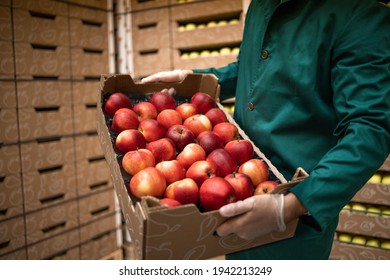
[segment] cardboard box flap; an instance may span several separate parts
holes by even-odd
[[[130,75],[102,75],[101,78],[103,94],[119,91],[128,94],[141,94],[158,92],[164,89],[175,88],[177,96],[191,97],[196,91],[201,91],[210,95],[218,101],[219,91],[219,86],[217,78],[213,75],[189,74],[183,81],[176,83],[158,83],[160,82],[143,84],[134,82],[134,81]]]

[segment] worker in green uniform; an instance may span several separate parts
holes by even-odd
[[[180,81],[189,73],[212,73],[218,77],[221,88],[221,99],[236,97],[234,118],[247,134],[285,177],[291,179],[298,166],[309,172],[309,177],[292,188],[284,198],[269,196],[257,196],[221,207],[220,214],[230,218],[217,229],[218,235],[236,234],[242,238],[251,239],[275,230],[283,231],[287,222],[300,217],[295,237],[262,246],[227,255],[227,259],[328,259],[332,245],[340,211],[379,168],[390,152],[390,8],[374,0],[253,0],[248,9],[240,52],[236,62],[220,68],[169,71],[157,73],[146,78],[141,82],[170,81]]]

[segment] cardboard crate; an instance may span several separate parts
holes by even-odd
[[[339,260],[390,260],[390,250],[380,249],[382,248],[376,248],[365,246],[357,245],[343,242],[335,241],[331,250],[330,259]]]
[[[43,172],[52,170],[62,166],[67,163],[74,163],[75,158],[74,153],[75,152],[74,147],[75,142],[73,137],[60,137],[56,138],[45,139],[41,141],[36,141],[21,143],[20,147],[21,151],[21,158],[23,170],[24,173],[33,172]]]
[[[81,164],[93,163],[94,161],[100,162],[100,159],[104,159],[104,153],[100,145],[99,138],[97,132],[91,133],[80,135],[75,136],[75,146],[76,162],[82,162]]]
[[[12,23],[11,10],[9,7],[4,6],[0,6],[0,40],[8,41],[12,41],[13,39]]]
[[[347,232],[352,234],[389,239],[390,239],[390,216],[381,215],[377,214],[369,214],[361,213],[354,211],[346,211],[344,210],[340,212],[339,219],[339,223],[336,231],[343,232]]]
[[[80,229],[80,242],[83,243],[87,242],[93,239],[97,236],[117,229],[118,227],[116,220],[116,216],[115,213],[94,221],[93,221],[81,226]]]
[[[0,109],[13,109],[17,108],[17,103],[15,81],[13,80],[5,80],[0,82]]]
[[[107,15],[101,19],[90,19],[70,18],[70,43],[71,47],[75,47],[97,49],[108,49],[108,34]]]
[[[117,230],[112,230],[110,231],[104,232],[93,237],[92,239],[85,243],[81,244],[81,260],[98,260],[118,250],[117,237]]]
[[[243,8],[242,1],[238,0],[218,1],[196,2],[186,5],[181,5],[172,7],[172,18],[171,22],[172,36],[172,43],[174,48],[188,48],[208,45],[229,44],[241,42],[243,33],[244,19],[242,13]],[[193,27],[188,30],[189,26]]]
[[[142,50],[157,49],[164,48],[168,48],[171,46],[171,42],[169,12],[169,8],[159,8],[161,9],[149,10],[135,12],[131,14],[132,24],[132,35],[133,47],[135,51]]]
[[[243,240],[235,236],[219,237],[213,234],[218,225],[224,221],[217,211],[202,212],[193,204],[172,208],[163,207],[155,197],[143,197],[140,201],[129,195],[127,186],[129,178],[123,175],[118,160],[118,155],[114,152],[113,145],[114,138],[109,129],[109,118],[103,112],[102,105],[109,94],[118,91],[124,92],[134,99],[144,99],[146,94],[173,87],[177,90],[176,98],[188,98],[198,90],[209,94],[217,100],[222,109],[218,99],[219,87],[217,79],[212,75],[191,74],[182,83],[165,83],[135,84],[130,76],[124,75],[103,76],[102,81],[100,98],[98,107],[97,126],[101,144],[110,167],[115,189],[126,224],[132,240],[136,244],[137,258],[142,259],[206,259],[292,237],[294,235],[297,224],[297,220],[287,225],[287,230],[283,233],[275,232],[263,237],[250,241]],[[293,182],[288,182],[257,147],[254,147],[257,155],[265,161],[269,167],[272,174],[282,182],[278,189],[282,191],[299,181]],[[247,138],[243,131],[241,131],[242,138]]]
[[[26,108],[21,108],[18,110],[19,124],[20,140],[21,142],[38,140],[73,135],[74,133],[73,113],[72,106],[63,105],[65,106],[34,107]]]
[[[97,96],[98,89],[100,82],[99,77],[98,77],[94,80],[73,80],[71,85],[72,91],[73,104],[76,105],[82,105],[80,104],[88,105],[97,104],[98,99]]]
[[[10,109],[4,109],[0,108],[0,145],[5,144],[15,144],[19,142],[19,133],[17,125],[18,121],[18,115],[17,110],[16,108]]]
[[[65,0],[71,4],[76,4],[86,6],[91,8],[102,9],[107,10],[112,8],[110,7],[109,6],[109,1],[107,0]]]
[[[75,133],[77,134],[92,133],[96,132],[96,103],[91,103],[93,104],[88,104],[74,105],[73,107],[74,119],[73,117]]]
[[[18,108],[42,108],[62,106],[66,105],[71,107],[72,103],[72,98],[71,81],[55,81],[33,80],[28,81],[17,81],[17,90]]]
[[[108,64],[109,57],[107,49],[88,48],[84,48],[72,47],[70,51],[72,59],[71,62],[72,74],[71,72],[72,79],[79,80],[84,80],[85,78],[96,77],[100,76],[100,73],[109,73],[109,62]]]
[[[25,246],[24,248],[16,250],[4,255],[0,255],[0,260],[27,260],[27,249]]]
[[[379,183],[366,183],[355,195],[352,199],[351,201],[372,204],[386,205],[390,206],[390,186],[385,184]]]
[[[9,174],[1,176],[0,185],[1,196],[0,203],[0,221],[8,218],[23,214],[24,211],[23,206],[24,202],[23,197],[22,181],[20,173],[15,173],[13,174]]]
[[[156,8],[160,8],[169,6],[170,0],[131,0],[131,5],[130,3],[129,11],[133,11],[132,12],[143,10]]]
[[[21,173],[20,145],[16,144],[14,145],[0,145],[0,178],[7,176],[5,175],[13,174],[17,174]]]
[[[37,243],[27,246],[27,256],[29,260],[57,259],[68,260],[80,260],[80,247],[79,228],[70,230]]]
[[[84,225],[91,222],[99,219],[105,217],[112,215],[116,212],[115,205],[115,193],[113,188],[108,189],[79,198],[78,203],[79,213],[79,217],[80,225]]]
[[[95,159],[76,161],[77,192],[79,196],[83,196],[102,191],[102,190],[111,189],[113,188],[110,171],[109,167],[106,162],[104,156],[101,156]]]
[[[155,49],[143,50],[135,51],[133,56],[134,64],[134,70],[135,76],[139,77],[143,77],[157,72],[162,71],[172,70],[172,61],[171,57],[172,53],[172,48],[162,48],[160,49]]]
[[[14,79],[15,76],[14,65],[15,64],[14,57],[13,41],[8,41],[0,40],[0,54],[1,58],[0,73],[0,79]]]
[[[78,204],[76,200],[72,200],[58,205],[52,206],[36,211],[25,214],[26,229],[27,241],[28,246],[32,244],[54,236],[62,233],[79,227],[79,215]]]
[[[10,253],[12,251],[22,248],[26,247],[26,240],[25,235],[26,233],[24,221],[24,216],[19,216],[3,221],[0,220],[0,256]],[[9,258],[10,256],[6,257]]]
[[[237,60],[237,55],[232,54],[226,55],[220,55],[204,57],[188,58],[184,58],[181,56],[182,52],[189,52],[185,49],[179,50],[181,49],[173,49],[173,69],[202,69],[212,67],[221,67],[226,65]],[[206,45],[204,49],[209,49]],[[201,51],[199,48],[199,54]]]
[[[15,44],[15,59],[16,75],[17,79],[49,78],[56,79],[70,79],[70,52],[68,46],[64,46],[52,44],[29,43],[17,42]]]
[[[33,171],[27,172],[22,175],[23,180],[24,206],[25,211],[29,212],[55,205],[74,199],[78,197],[76,177],[76,168],[74,163],[67,163],[62,165],[42,171]]]
[[[387,172],[388,170],[390,173],[390,154],[385,161],[379,169],[379,171],[383,171]]]
[[[34,11],[25,9],[13,9],[13,17],[14,39],[16,42],[35,43],[54,45],[69,46],[69,22],[68,17],[57,15],[61,13],[58,9],[51,12]]]
[[[67,4],[60,1],[44,0],[38,0],[40,1],[32,0],[12,0],[12,7],[15,9],[24,9],[37,12],[62,16],[68,16],[68,13]]]
[[[101,260],[123,260],[123,253],[122,249],[119,249],[101,258]]]

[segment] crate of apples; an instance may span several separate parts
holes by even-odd
[[[190,97],[182,98],[175,97],[174,90],[162,90],[146,95],[139,100],[121,92],[114,92],[107,96],[104,102],[104,112],[110,120],[110,128],[113,133],[115,149],[120,156],[120,165],[128,176],[127,186],[130,194],[136,200],[146,196],[152,196],[160,199],[162,204],[168,207],[174,207],[191,203],[195,204],[201,211],[209,211],[216,210],[226,204],[247,198],[253,195],[270,194],[280,182],[275,176],[272,180],[268,165],[254,153],[253,143],[248,139],[243,138],[236,123],[228,121],[229,116],[222,107],[218,107],[215,99],[208,94],[200,91],[194,92]]]

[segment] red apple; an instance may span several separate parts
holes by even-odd
[[[204,131],[200,133],[196,139],[196,143],[197,143],[203,148],[206,153],[206,155],[210,154],[212,151],[221,148],[223,148],[223,141],[217,134],[212,131]]]
[[[261,182],[257,185],[254,191],[254,195],[270,194],[275,188],[279,183],[275,181],[269,180]]]
[[[183,120],[184,120],[191,116],[198,114],[199,112],[197,108],[194,104],[188,103],[182,103],[176,107],[176,112],[177,110],[180,114]]]
[[[131,151],[130,151],[125,154],[122,160],[122,166],[125,171],[130,175],[134,175],[140,171],[148,167],[154,167],[155,165],[155,160],[153,155],[149,150],[145,149],[139,149]]]
[[[137,129],[139,122],[137,114],[132,110],[127,108],[119,108],[115,113],[112,120],[111,129],[116,132],[118,133],[124,130],[129,129]]]
[[[156,107],[151,103],[146,101],[142,101],[133,105],[133,111],[137,114],[139,121],[141,121],[145,119],[156,119],[158,113]]]
[[[206,114],[205,114],[209,119],[214,127],[216,124],[224,122],[227,122],[227,118],[225,114],[221,109],[217,108],[210,108],[212,109],[208,110]]]
[[[149,100],[149,102],[153,104],[156,108],[158,113],[166,109],[175,109],[176,105],[176,102],[174,98],[167,92],[157,92],[153,94]]]
[[[157,120],[165,129],[169,129],[170,127],[174,125],[178,125],[183,123],[183,121],[179,112],[173,109],[166,109],[162,111],[157,115]]]
[[[158,198],[162,198],[165,192],[166,186],[166,182],[164,176],[154,167],[148,167],[136,173],[130,180],[129,187],[130,191],[135,197],[140,198],[144,196],[153,196]]]
[[[164,137],[166,132],[165,128],[156,120],[154,119],[143,119],[139,124],[138,129],[144,136],[147,142],[151,142],[160,139]]]
[[[166,137],[172,139],[175,144],[178,151],[180,151],[184,149],[184,147],[191,143],[193,143],[195,138],[193,132],[187,127],[183,125],[178,124],[170,127],[166,132]]]
[[[182,164],[185,169],[188,169],[194,162],[207,159],[206,158],[206,153],[202,147],[199,144],[195,143],[191,143],[184,147],[184,149],[177,155],[176,159]]]
[[[204,181],[209,178],[215,177],[219,175],[217,167],[213,162],[205,160],[201,160],[193,163],[188,169],[186,173],[186,178],[190,178],[194,180],[197,184],[199,186],[201,186]]]
[[[125,153],[138,149],[145,148],[146,144],[146,141],[142,133],[135,129],[128,129],[119,133],[115,140],[115,146],[120,152]]]
[[[178,160],[174,159],[175,160],[168,160],[157,163],[155,167],[163,174],[166,180],[167,184],[170,184],[176,181],[181,180],[185,178],[186,171],[185,169]]]
[[[232,186],[235,190],[236,198],[237,202],[239,200],[243,200],[253,195],[254,191],[254,187],[252,183],[251,178],[247,175],[242,173],[234,172],[235,173],[231,173],[224,177],[224,179],[228,181]]]
[[[196,92],[191,98],[190,103],[194,104],[198,109],[199,112],[203,114],[206,114],[208,110],[215,107],[216,105],[215,100],[209,95],[205,93],[201,92]]]
[[[176,207],[181,205],[182,204],[178,201],[174,199],[168,198],[161,198],[160,201],[162,204],[169,208],[171,208]]]
[[[199,193],[199,201],[202,207],[207,211],[211,211],[216,210],[227,204],[231,203],[236,201],[235,193],[234,189],[228,181],[221,177],[213,177],[215,178],[210,178],[204,181],[200,188]]]
[[[175,159],[176,155],[176,148],[174,143],[171,139],[167,138],[163,138],[150,142],[146,145],[146,149],[150,150],[154,156],[156,161],[156,164],[164,160],[171,160]]]
[[[240,165],[246,161],[253,158],[254,149],[252,144],[249,140],[243,139],[238,139],[230,141],[224,146],[225,150],[229,152],[237,162],[238,165]]]
[[[128,96],[123,93],[119,92],[116,92],[111,94],[105,102],[104,106],[104,110],[108,115],[113,116],[117,110],[121,108],[125,108],[132,109],[132,105],[131,101]]]
[[[230,141],[238,139],[240,139],[239,131],[238,130],[237,126],[232,123],[226,122],[216,124],[213,128],[213,132],[214,132],[223,139],[224,145],[225,145]]]
[[[164,197],[174,199],[178,201],[183,205],[192,203],[196,205],[198,204],[199,191],[199,187],[198,186],[194,180],[189,178],[184,178],[184,179],[174,182],[168,185],[165,192]]]
[[[187,127],[193,132],[195,137],[197,137],[201,132],[206,131],[211,131],[212,129],[212,125],[210,121],[205,115],[201,114],[196,114],[184,120],[183,124]]]
[[[239,170],[237,170],[241,173],[247,174],[251,179],[254,186],[256,186],[260,183],[269,179],[269,169],[267,165],[262,160],[255,158],[247,161],[240,165]]]
[[[213,151],[207,156],[206,160],[209,161],[213,162],[217,167],[219,176],[224,177],[231,173],[235,172],[238,170],[238,166],[236,161],[235,160],[227,151],[222,148],[220,148]]]

